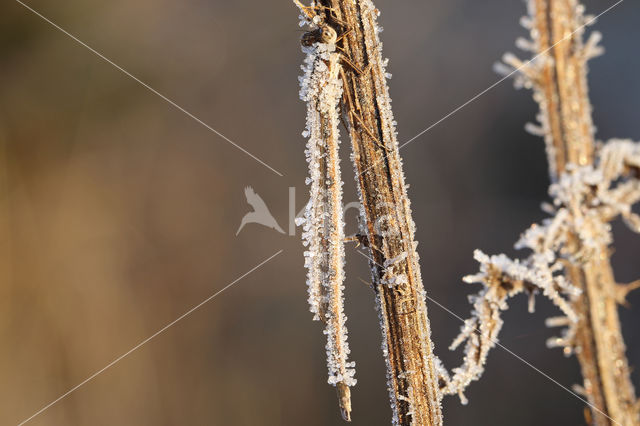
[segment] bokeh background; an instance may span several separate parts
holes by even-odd
[[[296,211],[305,205],[304,108],[296,92],[302,57],[299,47],[298,13],[290,1],[118,0],[28,1],[29,5],[283,173],[277,176],[20,5],[6,0],[0,7],[0,425],[20,422],[282,248],[283,253],[32,420],[32,425],[341,425],[334,391],[326,383],[322,329],[307,310],[301,238],[250,224],[236,236],[240,220],[250,209],[242,193],[249,184],[260,194],[286,232],[289,224],[289,187],[296,188]],[[538,110],[527,91],[515,91],[506,81],[402,150],[418,229],[424,281],[430,296],[464,318],[471,311],[465,296],[478,290],[461,282],[461,276],[476,271],[472,249],[515,255],[512,245],[522,230],[543,217],[538,205],[546,198],[547,174],[542,141],[522,131]],[[390,58],[391,92],[401,141],[407,140],[497,80],[491,67],[526,32],[517,24],[526,7],[523,1],[471,0],[379,1],[386,55]],[[582,402],[504,351],[496,348],[489,358],[486,375],[468,389],[469,406],[461,406],[456,396],[443,401],[448,425],[583,425]],[[622,137],[640,139],[640,56],[638,51],[640,4],[626,0],[598,21],[608,54],[591,62],[590,87],[599,138]],[[366,261],[351,248],[348,252],[347,310],[353,359],[357,362],[358,385],[354,390],[354,425],[383,425],[391,423],[373,294],[358,278],[369,280]],[[525,297],[512,301],[500,342],[567,387],[580,381],[577,361],[545,347],[545,339],[555,334],[542,324],[556,309],[539,298],[537,313],[527,315]],[[640,238],[616,223],[616,275],[623,283],[640,277]],[[461,353],[446,350],[461,323],[436,305],[428,303],[437,353],[450,369],[461,362]],[[631,295],[632,309],[620,309],[636,386],[640,388],[640,294]],[[345,201],[356,201],[352,172],[344,143]],[[611,5],[612,1],[588,1],[589,12],[598,13]],[[347,232],[354,231],[353,210]]]

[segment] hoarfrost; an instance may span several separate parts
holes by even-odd
[[[304,74],[300,79],[300,97],[307,105],[306,129],[303,133],[308,139],[305,153],[309,168],[309,177],[306,181],[309,186],[310,200],[305,209],[304,218],[295,221],[303,227],[303,240],[308,249],[305,253],[305,261],[310,309],[315,319],[323,321],[325,325],[328,383],[338,388],[340,405],[345,419],[350,419],[351,406],[349,386],[355,386],[355,363],[347,361],[350,351],[347,339],[346,316],[344,312],[344,229],[342,205],[342,181],[339,163],[339,115],[338,108],[342,93],[340,54],[336,51],[334,30],[324,26],[317,15],[312,17],[304,6],[300,5],[302,11],[308,18],[306,22],[327,37],[302,48],[306,56],[303,67]]]
[[[374,74],[386,77],[373,79],[373,88],[376,95],[375,102],[378,109],[378,120],[385,157],[389,164],[388,168],[391,187],[397,188],[401,195],[391,211],[398,212],[393,218],[401,223],[400,227],[408,230],[407,235],[402,235],[403,239],[409,243],[403,248],[406,252],[387,260],[384,265],[371,264],[375,276],[381,273],[381,284],[392,286],[401,293],[406,286],[401,283],[412,281],[422,283],[418,256],[415,245],[410,242],[415,241],[415,225],[413,221],[409,197],[403,195],[408,193],[404,174],[402,170],[402,161],[398,153],[399,147],[395,121],[391,106],[391,98],[386,80],[392,76],[386,70],[389,61],[382,56],[382,43],[379,37],[381,29],[377,21],[380,11],[376,9],[371,0],[362,0],[360,12],[368,63]],[[400,424],[399,411],[401,397],[407,399],[409,404],[409,411],[413,416],[420,417],[413,410],[416,398],[412,389],[403,396],[395,394],[399,384],[395,383],[394,366],[385,343],[389,333],[389,325],[385,316],[380,314],[380,319],[387,372],[389,397],[393,413],[392,424]],[[418,290],[416,311],[426,312],[424,289],[420,286]],[[440,408],[438,403],[430,404],[430,418],[437,422],[441,422]],[[380,204],[381,198],[372,208],[385,212],[391,210]],[[432,363],[433,359],[423,359],[423,365],[427,366]],[[429,331],[428,319],[425,314],[425,333]],[[380,294],[376,297],[379,310],[381,305]],[[438,390],[435,386],[435,400],[439,401]],[[356,168],[356,181],[360,177],[360,171]],[[432,347],[432,342],[424,342]],[[362,193],[359,198],[363,200]]]
[[[547,340],[547,347],[562,347],[565,355],[574,353],[577,317],[571,306],[572,302],[581,292],[566,279],[565,264],[581,264],[602,256],[611,241],[610,221],[620,216],[637,232],[634,226],[640,219],[630,208],[640,200],[640,143],[615,139],[599,148],[594,166],[567,165],[567,169],[550,188],[549,192],[553,200],[552,217],[532,226],[523,234],[514,247],[531,250],[531,254],[523,260],[512,260],[504,254],[489,256],[476,249],[474,257],[480,264],[480,272],[463,278],[466,283],[480,283],[485,287],[469,299],[473,306],[472,317],[466,320],[458,336],[449,348],[453,350],[465,342],[463,364],[449,374],[438,360],[436,365],[444,394],[458,394],[462,402],[467,403],[463,392],[472,381],[478,380],[483,372],[489,350],[497,344],[497,337],[503,323],[500,312],[508,308],[506,300],[520,293],[528,293],[531,299],[536,292],[541,292],[559,308],[564,315],[548,319],[546,323],[548,327],[565,327],[560,336]],[[576,253],[568,247],[576,237],[582,249]],[[620,290],[626,292],[638,286],[634,284]]]
[[[517,39],[517,47],[535,54],[530,60],[524,62],[508,52],[494,68],[501,74],[515,77],[514,86],[534,89],[534,99],[539,105],[538,124],[526,124],[527,132],[544,137],[552,182],[548,192],[554,202],[543,204],[543,210],[552,216],[523,232],[515,247],[531,251],[529,256],[521,260],[508,258],[504,254],[489,256],[476,249],[474,258],[480,263],[480,272],[463,278],[466,283],[479,283],[484,286],[479,293],[468,298],[473,306],[471,318],[466,320],[450,349],[465,344],[463,365],[449,373],[438,359],[436,364],[443,394],[459,394],[462,403],[467,403],[463,393],[470,383],[482,375],[489,350],[497,344],[498,334],[502,326],[501,311],[507,309],[508,298],[524,292],[529,294],[529,311],[533,310],[535,293],[540,292],[552,301],[564,314],[546,321],[547,327],[563,327],[560,336],[548,339],[547,347],[561,347],[565,355],[571,355],[577,348],[576,338],[578,318],[572,307],[581,292],[567,278],[567,267],[577,267],[609,257],[608,251],[612,240],[610,222],[619,216],[634,232],[640,232],[640,217],[632,211],[632,206],[640,200],[640,144],[627,140],[614,139],[603,145],[593,146],[594,127],[591,120],[591,106],[585,97],[587,60],[604,53],[599,45],[601,34],[594,31],[583,44],[584,27],[596,21],[592,16],[584,15],[584,7],[573,2],[548,3],[558,9],[541,11],[536,9],[540,2],[528,0],[528,16],[521,18],[521,25],[530,31],[531,40]],[[552,77],[558,73],[557,65],[561,62],[572,61],[569,74],[582,89],[560,94]],[[617,301],[622,304],[627,293],[640,286],[640,281],[617,287]],[[554,23],[561,22],[563,26],[554,27],[548,35],[549,25],[546,15],[555,14]],[[560,99],[571,108],[562,108],[557,105]],[[553,34],[560,30],[562,39]]]
[[[558,122],[552,122],[551,116],[564,113],[557,110],[556,99],[561,96],[556,93],[550,95],[547,91],[549,86],[548,81],[550,75],[554,75],[554,53],[556,49],[561,50],[567,44],[572,52],[570,57],[576,61],[576,69],[585,70],[582,74],[575,76],[586,85],[587,61],[602,54],[604,50],[599,44],[602,37],[598,31],[592,32],[586,42],[582,42],[586,26],[592,25],[596,20],[585,14],[582,9],[577,5],[575,16],[565,23],[566,27],[561,39],[550,40],[550,35],[540,30],[548,24],[536,24],[539,11],[535,9],[539,3],[534,0],[528,0],[528,16],[521,18],[521,25],[529,31],[531,39],[517,38],[516,47],[535,54],[530,60],[522,61],[510,52],[504,55],[501,62],[493,67],[498,73],[507,76],[513,75],[515,87],[533,89],[535,101],[539,104],[540,112],[538,116],[539,126],[527,125],[527,130],[536,135],[543,136],[549,162],[549,171],[553,181],[563,169],[557,157],[561,154],[554,143],[554,134],[558,138]],[[563,99],[567,104],[581,104],[580,108],[584,113],[584,121],[592,134],[594,129],[591,123],[591,106],[581,98]],[[564,139],[585,143],[581,133],[585,129],[580,126],[576,125],[565,129]],[[553,13],[567,13],[562,8],[574,7],[562,4]],[[573,161],[582,165],[587,163],[586,158]]]

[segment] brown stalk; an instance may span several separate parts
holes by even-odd
[[[330,25],[343,35],[338,45],[349,63],[355,65],[344,69],[344,81],[343,116],[347,124],[352,144],[353,154],[370,253],[375,262],[372,268],[374,287],[380,311],[388,373],[389,390],[395,423],[400,425],[433,426],[442,424],[441,413],[430,331],[414,236],[414,230],[391,112],[390,101],[376,27],[377,12],[369,0],[322,0],[318,11]],[[394,263],[388,263],[393,259],[399,259]],[[389,285],[397,280],[399,284]]]
[[[530,6],[534,7],[533,24],[540,35],[538,52],[548,52],[550,60],[544,62],[536,95],[543,115],[548,119],[551,140],[554,150],[550,153],[551,177],[555,182],[570,162],[581,166],[593,164],[595,143],[586,76],[587,72],[586,61],[579,53],[582,49],[581,15],[578,10],[579,5],[576,0],[534,0]],[[602,255],[583,264],[572,263],[568,268],[568,276],[574,285],[582,290],[582,294],[574,300],[573,307],[579,318],[574,346],[584,379],[584,394],[593,407],[587,419],[593,425],[601,426],[617,424],[627,426],[640,424],[637,401],[631,381],[629,368],[617,310],[618,304],[618,286],[614,278],[609,256]],[[577,254],[582,249],[577,238],[569,251]],[[610,253],[607,248],[603,247],[600,253]]]

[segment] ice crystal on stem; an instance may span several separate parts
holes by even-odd
[[[387,80],[391,76],[386,70],[388,61],[384,58],[379,34],[382,30],[377,21],[379,11],[370,0],[348,1],[323,1],[341,12],[338,18],[346,24],[345,52],[361,71],[353,70],[345,78],[348,98],[344,105],[353,148],[353,158],[367,232],[372,263],[372,274],[383,339],[383,351],[387,367],[388,387],[393,416],[392,424],[436,426],[443,423],[430,327],[415,238],[415,228],[405,181]]]
[[[563,171],[566,163],[573,163],[582,166],[592,162],[594,128],[591,116],[591,106],[587,96],[586,74],[588,70],[587,61],[603,53],[604,49],[599,44],[602,35],[594,30],[584,44],[582,40],[586,27],[595,24],[595,18],[584,14],[584,7],[575,0],[550,1],[546,0],[527,0],[529,16],[522,19],[521,23],[530,32],[531,40],[519,38],[516,43],[517,47],[534,55],[529,61],[522,61],[510,52],[503,56],[503,63],[496,64],[496,71],[505,75],[513,75],[516,88],[534,89],[534,100],[541,106],[537,124],[527,124],[526,129],[532,134],[544,137],[551,177],[554,181]]]
[[[565,327],[560,336],[547,340],[548,347],[561,347],[566,355],[576,354],[581,366],[584,382],[581,393],[586,397],[592,410],[589,423],[599,426],[609,426],[613,423],[629,426],[640,424],[638,404],[630,378],[616,305],[624,302],[628,292],[640,286],[638,282],[622,285],[615,282],[609,258],[612,241],[610,222],[620,216],[634,232],[640,232],[640,217],[632,211],[632,206],[640,200],[640,143],[615,139],[603,145],[595,142],[586,77],[588,60],[604,52],[598,45],[602,35],[594,31],[583,44],[584,28],[596,20],[584,14],[584,7],[575,0],[528,0],[529,15],[520,21],[530,32],[532,40],[518,39],[517,46],[534,54],[526,63],[509,53],[495,69],[506,75],[515,75],[515,86],[533,89],[540,111],[537,124],[527,124],[526,130],[544,138],[552,183],[548,191],[554,202],[543,207],[551,217],[527,230],[516,244],[516,248],[530,250],[531,254],[523,260],[512,260],[504,255],[488,256],[478,250],[475,257],[480,263],[480,272],[464,280],[484,285],[480,293],[469,298],[473,306],[472,317],[466,321],[452,349],[465,342],[464,364],[450,374],[440,365],[438,370],[444,393],[459,394],[464,401],[463,389],[482,374],[488,351],[497,343],[497,336],[502,324],[500,312],[507,308],[507,298],[525,291],[530,294],[530,308],[535,292],[543,292],[565,315],[546,320],[549,327]]]
[[[462,402],[467,403],[462,391],[473,381],[478,379],[484,371],[484,366],[489,350],[496,345],[498,335],[503,323],[500,313],[507,308],[507,299],[523,292],[533,297],[537,292],[541,292],[551,300],[575,323],[575,315],[564,295],[576,294],[580,292],[566,282],[563,276],[557,272],[563,267],[551,250],[534,253],[524,261],[512,260],[505,255],[489,256],[476,249],[474,257],[480,264],[480,270],[478,274],[465,277],[464,281],[468,283],[480,283],[485,286],[481,292],[470,297],[470,301],[473,305],[472,318],[466,320],[459,335],[450,346],[451,351],[466,341],[464,361],[462,366],[454,369],[452,375],[440,373],[444,394],[458,394]]]
[[[573,353],[578,317],[570,302],[582,292],[566,279],[565,265],[569,263],[584,263],[601,256],[612,240],[609,222],[621,215],[633,231],[639,232],[640,217],[632,211],[631,206],[640,200],[640,144],[625,140],[612,140],[597,151],[596,166],[577,167],[570,164],[557,183],[551,185],[550,194],[553,198],[554,216],[528,229],[516,244],[516,249],[531,249],[531,255],[523,260],[512,260],[504,254],[489,256],[476,249],[474,257],[480,264],[480,272],[463,278],[466,283],[481,283],[484,287],[481,292],[469,298],[473,306],[472,317],[466,321],[459,335],[451,345],[452,351],[466,341],[463,365],[453,370],[453,376],[439,368],[444,394],[459,394],[462,401],[467,402],[462,393],[469,384],[481,376],[489,350],[496,345],[498,335],[503,323],[499,313],[506,309],[508,298],[523,292],[532,296],[539,291],[553,302],[566,316],[547,320],[548,327],[567,327],[562,336],[547,341],[548,347],[562,347],[567,355]],[[570,238],[577,238],[582,251],[574,252],[569,248]],[[634,282],[628,290],[638,286]]]
[[[309,169],[310,200],[305,210],[304,219],[298,223],[303,225],[303,238],[307,247],[305,254],[305,265],[308,270],[307,278],[310,308],[314,318],[325,322],[326,348],[328,371],[328,383],[337,387],[340,409],[345,420],[350,420],[351,404],[349,387],[356,384],[354,363],[348,361],[349,351],[343,296],[344,286],[344,229],[342,205],[342,182],[339,164],[339,116],[338,107],[342,94],[342,82],[339,76],[341,66],[335,44],[336,34],[332,28],[320,25],[318,21],[309,15],[307,9],[301,6],[303,13],[310,18],[309,23],[315,28],[309,34],[303,50],[307,55],[303,68],[304,74],[300,81],[300,97],[307,105],[307,122],[304,134],[308,139],[306,153]]]
[[[333,220],[333,208],[329,207],[334,176],[324,172],[335,160],[326,156],[337,139],[337,106],[350,137],[361,211],[362,229],[357,241],[369,250],[373,283],[383,339],[383,351],[387,368],[388,386],[393,415],[392,422],[399,425],[437,426],[443,424],[424,292],[416,251],[415,230],[405,184],[387,82],[386,61],[382,56],[377,17],[379,13],[370,0],[315,0],[305,7],[295,0],[311,30],[301,38],[307,55],[301,93],[308,107],[306,136],[310,138],[307,153],[310,160],[311,199],[304,222],[306,243],[310,247],[307,254],[311,309],[321,320],[325,311],[330,311],[325,293],[326,283],[330,281],[335,289],[335,276],[325,274],[326,265],[332,265],[326,226]],[[333,381],[352,376],[329,374]],[[337,75],[342,83],[340,97]],[[330,355],[336,353],[328,342]],[[327,327],[328,334],[332,334],[333,328]]]

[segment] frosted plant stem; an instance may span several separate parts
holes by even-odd
[[[335,29],[342,38],[337,42],[342,58],[344,90],[342,110],[352,143],[352,158],[356,169],[365,230],[371,255],[382,268],[372,264],[372,271],[383,336],[383,349],[388,371],[388,384],[394,424],[402,425],[433,426],[442,424],[441,408],[423,287],[420,275],[413,224],[402,169],[386,80],[385,65],[378,36],[377,12],[370,0],[325,0],[315,2],[312,9],[320,16],[319,20]],[[367,174],[361,172],[371,168]]]
[[[308,270],[309,304],[315,319],[325,324],[327,366],[329,384],[336,386],[341,414],[346,421],[351,421],[351,407],[350,386],[356,385],[354,363],[348,361],[349,352],[343,296],[344,286],[344,229],[342,205],[342,181],[339,163],[339,116],[338,107],[342,93],[340,76],[341,68],[335,44],[337,36],[332,28],[319,27],[318,39],[303,48],[307,55],[303,69],[305,73],[301,80],[301,99],[307,103],[307,125],[304,133],[308,138],[306,154],[309,167],[310,200],[305,212],[303,237],[308,248],[305,254],[305,264]],[[318,25],[311,20],[311,25]]]
[[[601,35],[595,32],[583,43],[584,25],[595,21],[584,15],[584,7],[576,0],[528,0],[529,15],[521,21],[531,34],[531,41],[519,39],[517,45],[540,59],[521,67],[522,62],[509,53],[502,59],[506,64],[521,70],[515,84],[533,89],[535,100],[539,106],[538,124],[528,124],[529,132],[544,136],[552,184],[550,192],[554,197],[555,226],[543,226],[536,230],[532,228],[522,245],[542,254],[546,250],[551,250],[562,260],[564,277],[581,292],[570,297],[570,305],[576,319],[562,338],[550,340],[550,345],[563,347],[566,354],[575,353],[580,363],[584,383],[582,389],[591,406],[599,409],[584,410],[588,423],[597,426],[616,424],[631,426],[640,424],[640,409],[631,380],[617,309],[619,303],[624,303],[624,294],[634,287],[617,285],[611,267],[609,246],[612,240],[609,222],[620,214],[635,232],[640,231],[640,218],[632,212],[631,206],[638,201],[638,145],[628,141],[613,140],[599,148],[595,141],[587,83],[587,61],[604,51],[598,45]],[[541,237],[549,241],[550,245],[535,243]],[[500,65],[503,72],[510,70]]]
[[[579,318],[574,345],[583,375],[585,395],[590,403],[598,407],[620,424],[630,426],[640,424],[640,418],[634,390],[630,380],[630,373],[617,311],[616,284],[611,267],[608,247],[604,246],[598,250],[600,255],[592,257],[584,263],[573,262],[568,268],[569,278],[573,284],[582,290],[582,294],[574,299],[573,307]],[[571,39],[558,44],[549,52],[550,60],[544,63],[540,82],[535,86],[536,97],[550,130],[546,136],[551,145],[549,162],[556,165],[551,170],[553,181],[566,170],[567,164],[590,165],[594,163],[594,133],[586,77],[587,71],[586,60],[593,55],[582,43],[582,30]],[[539,37],[534,42],[541,52],[583,23],[584,18],[581,5],[575,0],[531,0],[529,6],[534,28]],[[594,410],[587,417],[591,424],[601,426],[612,424],[610,419]],[[574,238],[568,249],[577,254],[583,249],[579,240]],[[589,49],[596,45],[587,43]]]
[[[561,347],[566,355],[576,354],[581,366],[583,381],[580,392],[588,402],[585,412],[586,421],[593,426],[636,426],[640,424],[639,406],[632,383],[617,311],[618,304],[624,304],[626,294],[640,285],[635,283],[624,285],[616,283],[610,263],[610,246],[613,241],[610,222],[620,216],[633,231],[640,232],[640,218],[631,208],[640,201],[640,143],[614,139],[603,145],[596,144],[587,87],[587,61],[604,51],[598,45],[601,35],[594,31],[583,44],[584,27],[596,20],[584,15],[584,7],[575,0],[528,0],[529,14],[520,21],[530,32],[532,40],[518,39],[517,46],[530,52],[533,58],[526,63],[507,53],[496,69],[507,76],[516,75],[516,87],[532,88],[540,110],[537,123],[525,126],[531,133],[544,137],[551,179],[549,194],[554,202],[544,208],[552,217],[530,227],[516,244],[516,249],[528,249],[532,253],[526,258],[513,260],[504,255],[488,256],[477,250],[475,256],[480,264],[480,272],[464,278],[465,282],[482,284],[484,288],[470,299],[474,310],[450,348],[465,344],[464,365],[454,369],[452,375],[438,362],[438,371],[444,394],[459,394],[464,404],[463,390],[483,373],[487,356],[502,326],[501,311],[508,308],[507,299],[522,292],[529,293],[529,310],[533,311],[535,294],[540,292],[551,300],[565,315],[546,320],[549,327],[565,327],[561,336],[547,340],[548,347]]]

